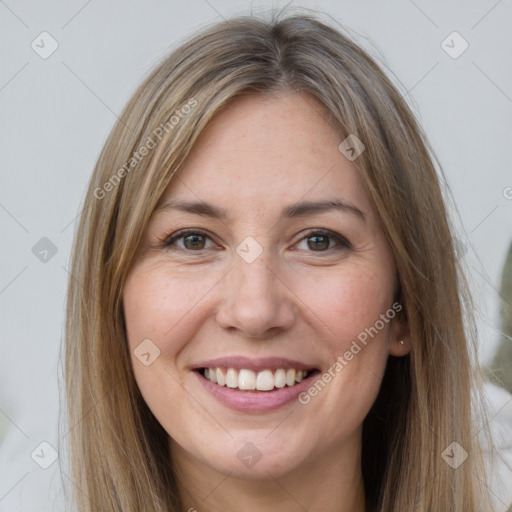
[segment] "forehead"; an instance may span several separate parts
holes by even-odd
[[[329,115],[317,100],[304,93],[283,94],[273,97],[253,94],[235,99],[222,111],[215,116],[200,136],[185,163],[171,183],[161,201],[177,198],[215,202],[221,204],[260,209],[275,204],[291,203],[301,200],[314,200],[341,197],[365,210],[371,209],[365,185],[356,166],[341,154],[337,147],[344,138],[329,119]]]

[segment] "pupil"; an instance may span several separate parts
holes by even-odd
[[[329,241],[327,236],[322,235],[320,236],[313,236],[308,240],[314,240],[314,245],[310,244],[310,248],[314,248],[315,247],[321,249],[327,249],[329,245]]]
[[[189,248],[203,248],[201,242],[204,242],[202,235],[188,235],[185,239],[185,245]],[[190,241],[192,242],[187,245],[187,242],[191,242]]]

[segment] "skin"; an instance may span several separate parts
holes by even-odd
[[[201,200],[229,210],[229,218],[221,220],[168,208],[158,208],[150,221],[137,262],[130,271],[122,296],[135,378],[147,404],[170,437],[170,453],[178,473],[183,509],[214,512],[278,510],[282,512],[365,511],[360,461],[362,423],[378,393],[388,355],[404,356],[410,349],[407,327],[395,317],[305,406],[296,400],[275,411],[256,414],[237,412],[215,400],[190,368],[198,362],[223,356],[282,357],[305,362],[325,373],[350,347],[353,340],[392,306],[397,285],[396,270],[390,249],[357,167],[337,149],[343,138],[328,121],[328,116],[308,94],[281,94],[275,97],[252,95],[238,98],[212,120],[200,137],[183,168],[175,176],[160,202],[160,207],[172,199]],[[331,210],[291,219],[277,220],[283,208],[298,201],[341,199],[363,211],[365,219],[349,211]],[[139,343],[149,337],[160,350],[160,356],[149,366],[142,365],[132,353]],[[236,253],[237,246],[250,235],[264,250],[254,262],[248,263]],[[261,452],[261,459],[249,469],[235,455],[249,441]],[[181,238],[166,248],[164,240],[184,227],[206,231],[208,237],[193,240]],[[323,238],[315,245],[314,229],[327,229],[349,240],[350,247],[339,245],[335,238]]]

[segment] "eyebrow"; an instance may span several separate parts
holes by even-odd
[[[361,220],[366,221],[366,214],[360,209],[348,202],[338,199],[330,199],[332,200],[305,202],[302,202],[291,205],[283,209],[279,219],[280,220],[302,217],[331,210],[335,210],[353,214],[360,218]],[[156,210],[173,209],[206,217],[209,217],[221,220],[225,220],[229,218],[228,210],[202,201],[169,200]]]

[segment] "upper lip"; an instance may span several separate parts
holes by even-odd
[[[268,369],[286,369],[309,370],[314,369],[314,366],[290,359],[277,357],[257,358],[250,358],[242,356],[230,356],[213,359],[203,361],[192,366],[191,369],[196,370],[203,368],[214,368],[219,367],[223,368],[246,369],[250,369],[256,371],[262,371]]]

